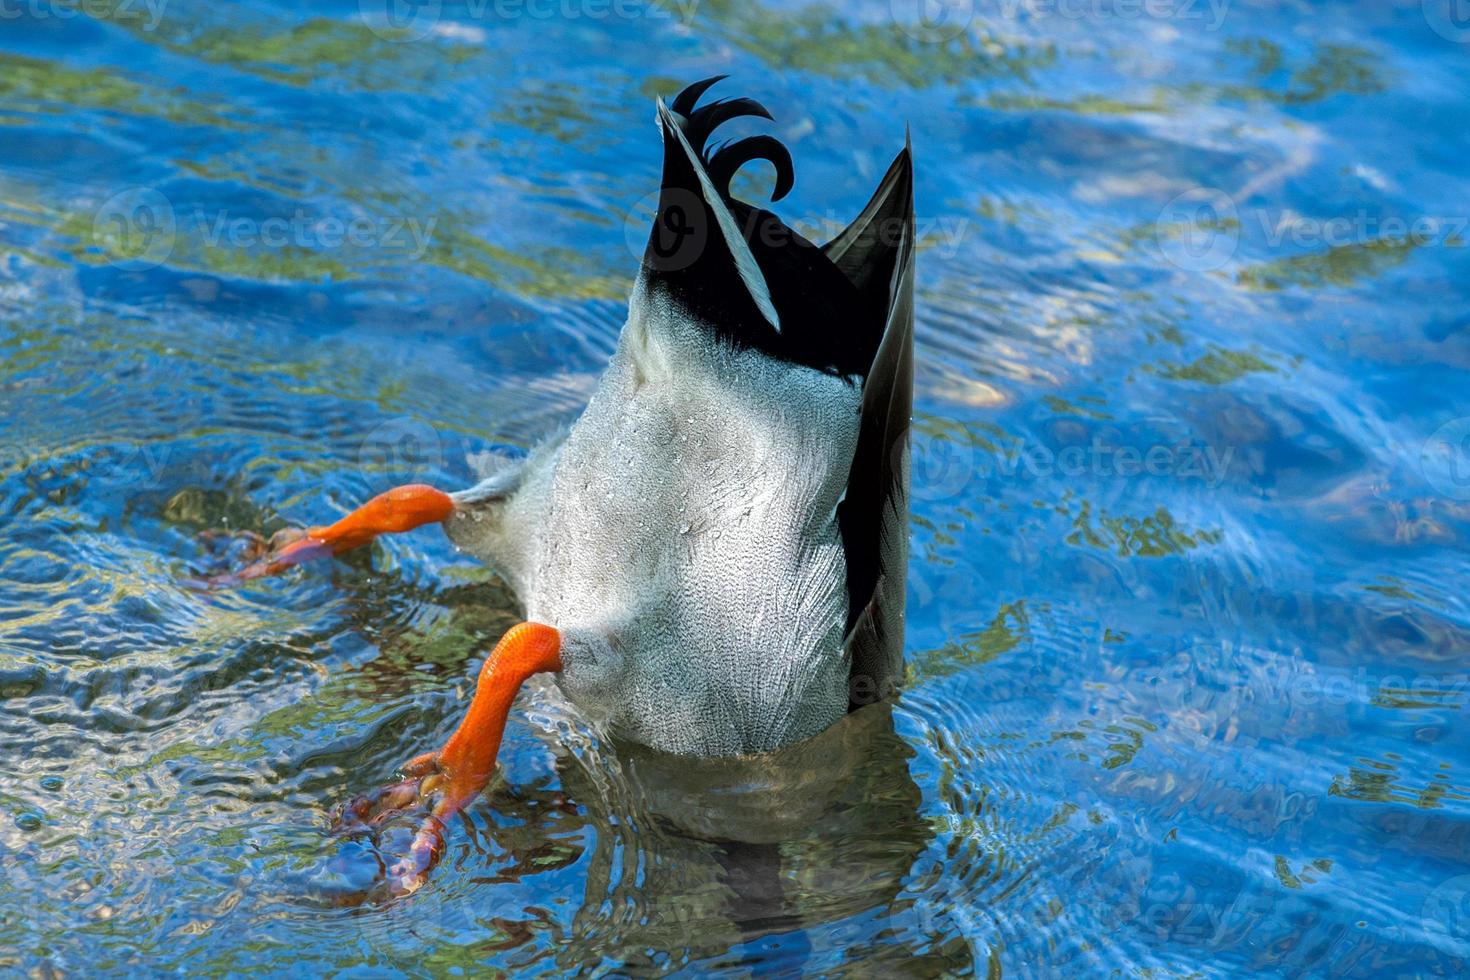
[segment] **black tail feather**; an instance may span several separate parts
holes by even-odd
[[[745,164],[756,159],[766,159],[775,166],[777,179],[772,195],[772,201],[779,201],[789,193],[794,184],[794,169],[789,150],[774,137],[767,135],[756,135],[720,147],[707,162],[710,180],[728,201],[730,197],[729,186],[736,172]]]
[[[710,87],[729,76],[722,74],[707,78],[689,85],[673,98],[670,106],[673,111],[688,118],[693,112],[697,101]]]
[[[744,116],[772,117],[758,101],[746,98],[719,100],[698,107],[699,100],[723,75],[691,83],[673,98],[666,122],[664,180],[654,231],[643,263],[648,287],[663,292],[685,311],[732,345],[755,348],[777,358],[853,379],[867,376],[883,336],[886,307],[878,289],[866,289],[816,246],[769,211],[732,198],[730,188],[734,175],[749,162],[766,159],[776,170],[772,201],[786,198],[795,184],[795,171],[790,151],[772,135],[758,135],[707,148],[712,131],[727,121]],[[741,273],[737,257],[748,253],[760,273]]]
[[[774,121],[768,110],[760,103],[752,99],[740,98],[714,102],[688,115],[689,122],[685,129],[685,135],[696,152],[702,152],[710,134],[723,123],[736,118],[751,116]]]

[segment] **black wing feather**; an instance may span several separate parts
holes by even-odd
[[[838,513],[848,571],[849,606],[850,708],[890,696],[902,682],[908,536],[909,441],[913,396],[913,293],[915,240],[911,151],[907,145],[895,160],[862,215],[823,249],[866,298],[875,301],[881,292],[888,315],[879,348],[864,383],[858,443],[849,476],[847,492]]]

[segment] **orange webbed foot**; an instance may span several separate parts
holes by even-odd
[[[404,767],[405,778],[355,799],[343,807],[332,828],[332,833],[343,834],[366,829],[376,837],[385,825],[397,818],[419,812],[422,817],[407,850],[396,858],[386,858],[382,885],[390,896],[410,895],[421,887],[442,854],[449,821],[480,793],[489,780],[461,779],[457,784],[439,763],[440,752],[420,756]]]
[[[405,778],[347,804],[334,827],[341,833],[363,828],[375,832],[398,816],[421,810],[424,815],[405,853],[385,867],[386,887],[392,895],[410,894],[422,886],[444,851],[444,837],[449,820],[481,793],[492,777],[509,710],[520,687],[533,673],[560,671],[560,634],[551,627],[535,623],[522,623],[508,631],[483,665],[472,703],[458,728],[441,750],[416,757],[403,768]]]
[[[204,581],[208,587],[230,587],[258,578],[274,575],[308,560],[339,555],[369,543],[380,534],[404,532],[431,523],[441,523],[454,512],[454,501],[448,494],[427,485],[413,484],[394,488],[380,494],[329,526],[279,532],[271,540],[267,552],[238,571],[214,576]]]

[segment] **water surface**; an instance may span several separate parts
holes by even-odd
[[[955,3],[925,22],[909,3],[455,4],[133,2],[77,8],[38,1],[6,7],[0,41],[0,968],[34,974],[251,971],[837,975],[1458,975],[1470,970],[1467,536],[1470,532],[1469,28],[1436,3]],[[850,721],[742,795],[740,772],[686,772],[599,739],[545,691],[531,691],[512,716],[499,780],[458,825],[428,887],[408,899],[353,908],[339,902],[376,868],[372,842],[326,835],[332,809],[451,732],[484,652],[517,615],[503,583],[430,531],[230,593],[198,594],[181,581],[245,548],[243,534],[316,523],[399,481],[462,485],[575,415],[612,350],[660,165],[651,99],[714,72],[771,107],[798,169],[785,217],[821,236],[855,215],[911,126],[919,176],[918,365],[908,690],[892,711]],[[760,195],[770,178],[755,167],[736,186]]]

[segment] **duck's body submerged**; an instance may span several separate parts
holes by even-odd
[[[547,669],[580,710],[625,738],[673,753],[722,757],[769,751],[818,734],[851,709],[891,694],[901,676],[912,362],[913,209],[910,152],[901,152],[860,217],[831,243],[815,247],[769,212],[730,198],[728,183],[741,164],[762,157],[777,165],[777,199],[792,185],[791,157],[771,137],[753,137],[706,153],[709,132],[734,115],[768,115],[758,104],[741,98],[694,108],[712,78],[657,106],[664,147],[664,177],[654,229],[616,352],[586,410],[561,438],[477,487],[450,496],[421,486],[392,491],[329,528],[319,528],[243,576],[276,571],[309,555],[359,546],[377,533],[441,520],[455,543],[498,568],[521,598],[529,624],[509,633],[487,662],[470,714],[448,746],[410,766],[416,777],[357,808],[368,815],[441,793],[433,812],[439,820],[475,795],[491,774],[505,712],[525,675]],[[439,823],[432,817],[399,877],[415,887],[437,854]]]

